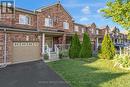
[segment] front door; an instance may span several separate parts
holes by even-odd
[[[49,46],[50,50],[53,51],[53,37],[46,37],[45,44]]]

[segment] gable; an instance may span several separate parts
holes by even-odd
[[[72,19],[74,18],[70,15],[70,13],[59,3],[57,3],[46,7],[42,7],[36,10],[36,11],[40,12],[48,9],[52,9],[58,6],[58,4],[60,8]]]

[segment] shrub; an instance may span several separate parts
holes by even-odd
[[[80,57],[83,58],[88,58],[92,56],[92,47],[90,39],[88,35],[86,34],[88,33],[84,33],[83,40],[83,42],[81,46]]]
[[[114,57],[115,53],[115,48],[113,43],[111,39],[109,34],[106,34],[104,37],[103,41],[102,42],[101,50],[98,56],[101,58],[106,59],[112,59]]]
[[[126,55],[121,54],[123,55],[115,55],[114,58],[115,66],[117,66],[125,68],[130,68],[130,56],[125,54]]]
[[[72,38],[70,47],[69,52],[69,57],[72,58],[78,58],[79,57],[79,53],[81,48],[81,46],[79,38],[77,34],[75,34]]]
[[[48,54],[44,54],[44,59],[46,60],[50,59],[49,58]]]

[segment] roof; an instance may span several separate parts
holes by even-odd
[[[90,27],[94,25],[96,28],[96,24],[94,23],[90,24],[87,24],[84,26],[89,27]]]
[[[69,16],[73,19],[73,18],[69,12],[62,6],[60,2],[50,5],[46,6],[43,6],[35,10],[35,11],[39,11],[38,12],[42,10],[44,10],[57,5],[60,5]]]
[[[35,15],[35,11],[24,9],[25,8],[16,7],[15,10],[21,11],[26,13],[33,14]]]
[[[73,24],[78,25],[85,27],[87,26],[82,24],[76,23]]]
[[[13,6],[14,10],[20,11],[31,14],[35,14],[35,11],[30,10],[18,7],[14,7]],[[0,6],[2,6],[1,3]]]
[[[127,30],[123,30],[119,32],[126,35],[128,34],[128,31]]]
[[[99,26],[98,29],[104,29],[108,26],[107,25],[105,26]]]

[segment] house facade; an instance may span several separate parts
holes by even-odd
[[[90,37],[94,51],[97,51],[98,47],[100,44],[102,40],[106,30],[106,28],[104,29],[98,29],[94,23],[93,24],[89,26],[80,24],[74,22],[73,18],[64,8],[60,3],[56,3],[56,4],[50,6],[44,7],[42,7],[33,11],[28,10],[20,8],[15,8],[15,14],[13,18],[9,17],[5,18],[6,17],[1,17],[0,20],[0,65],[3,64],[11,64],[24,62],[33,61],[41,59],[43,59],[43,55],[46,53],[53,53],[53,54],[48,56],[50,56],[50,59],[55,57],[56,56],[57,57],[54,52],[58,51],[57,50],[56,44],[70,44],[71,39],[74,34],[76,33],[79,35],[81,43],[83,39],[83,34],[84,32],[88,32],[88,34]]]

